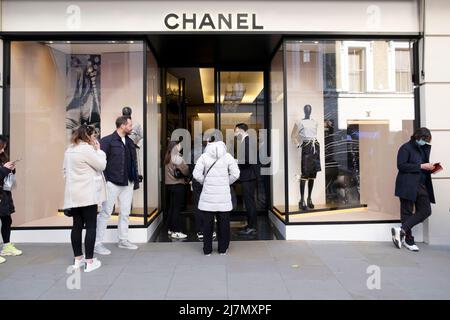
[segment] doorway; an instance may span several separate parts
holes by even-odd
[[[258,147],[267,145],[263,140],[264,135],[259,135],[260,129],[268,129],[265,77],[265,70],[248,70],[192,67],[174,68],[163,69],[165,81],[165,112],[163,112],[166,122],[163,134],[168,143],[176,129],[187,129],[193,150],[197,138],[202,141],[203,134],[208,130],[216,128],[223,134],[223,141],[227,144],[228,152],[236,158],[236,141],[233,134],[235,126],[240,123],[245,123],[257,138]],[[262,165],[257,155],[257,185],[255,193],[256,206],[258,213],[258,234],[249,238],[249,240],[279,238],[274,235],[267,216],[268,209],[270,205],[268,176],[261,175],[259,170]],[[246,211],[243,199],[240,184],[236,182],[233,186],[236,193],[237,207],[231,214],[232,228],[232,240],[244,240],[235,231],[247,224]],[[187,186],[185,194],[185,205],[182,212],[184,231],[188,236],[187,240],[197,240],[195,236],[195,224],[193,199],[191,188]],[[167,232],[161,232],[157,241],[168,241]],[[191,151],[192,170],[199,155]]]

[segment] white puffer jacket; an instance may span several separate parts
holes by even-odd
[[[65,192],[64,201],[64,209],[94,205],[98,205],[106,200],[106,183],[103,174],[103,172],[106,167],[106,154],[101,150],[95,150],[93,146],[81,141],[78,145],[70,145],[65,152],[64,161]]]
[[[226,150],[226,145],[221,141],[209,143],[206,147],[204,152],[197,161],[193,173],[193,178],[203,185],[202,192],[199,201],[198,209],[203,211],[220,212],[227,212],[233,210],[230,189],[230,185],[236,181],[239,177],[240,172],[236,161]],[[216,160],[218,160],[211,169],[205,178],[206,173]]]

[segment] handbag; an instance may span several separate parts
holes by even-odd
[[[179,168],[175,168],[174,171],[174,177],[177,179],[185,178],[186,177]]]
[[[231,198],[233,210],[236,210],[237,208],[237,198],[236,193],[234,189],[233,185],[230,185],[230,188]]]
[[[10,173],[4,178],[3,185],[3,190],[6,191],[12,191],[16,186],[16,179],[15,174],[11,173]]]

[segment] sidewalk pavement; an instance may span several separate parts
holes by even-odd
[[[202,244],[197,242],[157,243],[142,244],[137,252],[117,248],[113,243],[106,246],[112,250],[112,255],[99,257],[103,264],[102,268],[91,273],[80,273],[80,289],[68,290],[66,283],[70,275],[66,271],[72,260],[71,244],[20,244],[16,246],[25,252],[21,257],[7,257],[7,262],[0,265],[0,300],[9,299],[168,299],[204,300],[225,299],[276,300],[335,299],[450,299],[450,247],[442,247],[419,244],[421,251],[417,253],[395,248],[392,243],[308,241],[236,241],[232,242],[227,256],[220,256],[216,252],[208,257],[202,254]],[[367,284],[376,284],[377,266],[380,272],[380,289],[369,290]]]

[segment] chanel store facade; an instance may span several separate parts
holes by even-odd
[[[432,160],[450,166],[450,155],[444,146],[450,137],[450,125],[443,120],[450,114],[440,103],[450,93],[449,62],[442,58],[444,50],[450,50],[450,24],[438,17],[450,9],[445,0],[350,1],[56,1],[2,0],[1,5],[2,133],[10,136],[9,157],[23,159],[18,166],[13,238],[14,242],[68,242],[71,222],[60,210],[63,201],[64,183],[62,164],[71,129],[85,122],[95,125],[100,136],[113,133],[115,120],[124,106],[131,106],[133,122],[142,126],[142,133],[138,144],[139,170],[144,180],[135,192],[130,220],[131,241],[146,242],[154,236],[163,220],[165,204],[162,157],[168,140],[187,128],[186,150],[194,148],[199,134],[215,127],[225,136],[230,153],[234,152],[233,139],[227,135],[237,123],[246,122],[254,144],[258,180],[255,196],[259,213],[267,216],[284,239],[390,241],[390,228],[400,222],[399,201],[394,195],[397,150],[411,135],[415,128],[426,126],[433,130]],[[431,219],[416,230],[416,240],[449,245],[445,226],[450,228],[449,203],[445,196],[450,190],[450,177],[444,170],[434,178],[437,199]],[[112,242],[116,235],[117,215],[112,215],[107,236]],[[246,212],[237,186],[238,212]]]

